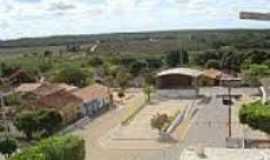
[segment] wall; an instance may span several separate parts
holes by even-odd
[[[81,113],[84,115],[92,116],[96,114],[102,110],[106,107],[110,106],[109,105],[109,101],[103,98],[99,98],[88,102],[84,102],[81,107]]]
[[[171,89],[184,88],[188,88],[192,86],[193,86],[193,78],[189,76],[181,75],[165,75],[167,76],[162,76],[157,78],[157,88],[162,89]]]
[[[182,89],[165,89],[159,90],[157,91],[158,95],[158,96],[170,98],[196,98],[199,94],[199,89],[193,88],[184,88]]]

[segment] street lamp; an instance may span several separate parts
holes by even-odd
[[[231,137],[232,136],[231,117],[231,108],[233,104],[232,99],[232,87],[239,85],[239,81],[242,79],[235,77],[225,74],[223,76],[222,74],[221,83],[222,81],[222,86],[227,87],[228,91],[228,98],[227,100],[225,95],[223,98],[223,104],[228,106],[228,137]],[[225,100],[224,98],[225,96]]]

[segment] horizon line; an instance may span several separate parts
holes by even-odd
[[[15,38],[0,39],[0,42],[16,41],[30,39],[41,39],[52,38],[63,37],[82,36],[92,36],[105,35],[124,34],[145,34],[149,33],[168,32],[172,32],[176,31],[180,32],[189,31],[224,31],[243,30],[247,30],[252,31],[259,30],[261,31],[266,30],[270,30],[270,26],[269,28],[195,28],[177,29],[173,29],[155,30],[146,30],[136,31],[110,32],[91,33],[73,34],[54,34],[50,35],[38,36],[26,37],[28,36]]]

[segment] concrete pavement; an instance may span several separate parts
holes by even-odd
[[[194,145],[198,145],[199,144],[212,147],[225,147],[226,143],[225,139],[228,134],[227,119],[228,107],[223,105],[221,99],[216,96],[218,94],[226,93],[227,90],[223,88],[205,88],[200,91],[209,97],[208,101],[203,102],[197,106],[199,109],[196,114],[192,117],[192,121],[190,123],[190,127],[187,129],[186,134],[183,140],[165,149],[151,150],[143,150],[139,149],[127,150],[120,150],[106,149],[99,145],[99,138],[107,133],[111,129],[120,123],[122,119],[122,117],[126,115],[127,108],[123,107],[107,113],[101,116],[96,119],[83,130],[76,132],[82,136],[86,139],[87,158],[86,160],[98,159],[99,160],[115,160],[113,159],[122,160],[178,160],[180,155],[184,148]],[[235,93],[236,92],[240,94],[244,93],[247,94],[253,94],[257,92],[253,89],[240,89],[234,90],[233,88],[232,92]]]

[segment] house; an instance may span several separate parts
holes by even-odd
[[[75,92],[74,93],[75,96],[82,100],[81,109],[82,114],[86,116],[93,116],[97,114],[102,112],[102,111],[106,110],[110,107],[112,98],[110,89],[107,87],[99,84],[95,84],[81,89]]]
[[[241,149],[243,148],[238,149],[220,148],[187,148],[189,149],[184,149],[179,159],[180,160],[265,160],[270,158],[270,150],[268,149]]]
[[[198,81],[202,73],[201,71],[194,69],[181,67],[179,68],[174,68],[166,70],[159,72],[156,76],[156,83],[157,87],[160,91],[161,94],[168,95],[168,90],[172,91],[173,90],[176,92],[171,95],[176,95],[180,97],[194,97],[198,95],[199,91],[198,85]]]
[[[44,96],[40,98],[34,103],[35,107],[41,108],[52,109],[53,109],[59,112],[63,119],[64,123],[68,123],[72,122],[76,120],[80,117],[81,113],[80,104],[82,103],[81,99],[80,99],[71,93],[65,90],[59,90],[57,91],[52,93]]]
[[[29,107],[26,109],[30,109],[34,110],[43,108],[48,109],[53,109],[58,111],[61,115],[63,119],[64,123],[69,123],[77,119],[80,115],[80,104],[82,103],[81,99],[80,99],[71,93],[77,89],[77,87],[72,86],[65,84],[52,84],[48,82],[39,82],[37,83],[24,83],[19,86],[15,89],[15,92],[20,93],[25,93],[23,94],[22,95],[24,100],[25,106]]]
[[[208,70],[204,70],[200,79],[200,82],[199,82],[201,86],[217,86],[221,83],[220,82],[223,72],[219,70],[215,69],[206,69]]]

